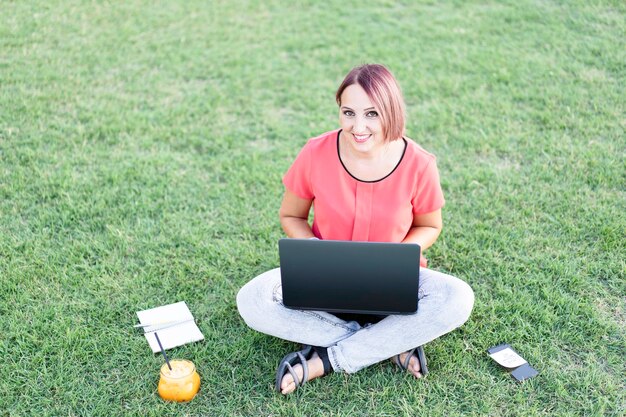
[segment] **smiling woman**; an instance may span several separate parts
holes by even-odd
[[[405,119],[405,107],[400,88],[395,79],[388,69],[381,65],[365,65],[353,69],[348,74],[337,90],[335,98],[340,108],[341,114],[345,114],[349,119],[350,115],[345,113],[351,111],[348,103],[355,99],[364,104],[368,103],[368,117],[380,119],[383,137],[393,140],[399,139],[404,135]],[[363,92],[354,97],[349,93],[345,97],[346,89],[357,88]],[[347,130],[343,123],[343,117],[340,121],[342,128]],[[352,116],[356,115],[352,110]],[[345,105],[346,111],[342,110]]]
[[[336,93],[340,128],[309,140],[283,178],[285,191],[279,215],[283,229],[289,238],[412,243],[418,243],[423,251],[435,242],[442,228],[441,209],[444,203],[435,157],[404,135],[404,104],[400,90],[392,74],[383,66],[374,64],[354,68],[346,77]],[[380,317],[368,316],[353,317],[321,311],[307,312],[286,308],[282,302],[280,269],[273,269],[253,279],[238,292],[237,303],[240,314],[251,328],[284,339],[304,344],[303,350],[288,354],[280,361],[274,388],[285,395],[311,379],[326,375],[332,371],[352,373],[390,357],[402,368],[419,378],[427,374],[426,360],[422,345],[462,325],[469,318],[474,299],[472,289],[464,282],[452,276],[428,269],[424,258],[416,261],[421,263],[418,294],[419,308],[415,314]],[[314,205],[313,225],[308,224],[309,212]]]
[[[340,120],[341,132],[339,136],[339,155],[344,166],[349,173],[360,180],[370,181],[382,178],[389,174],[399,163],[404,153],[405,143],[396,139],[388,140],[385,132],[390,130],[387,124],[383,125],[383,118],[376,109],[381,107],[373,104],[364,88],[357,84],[353,84],[344,89],[340,97]],[[401,130],[396,127],[392,130]]]

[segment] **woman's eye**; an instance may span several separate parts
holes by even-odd
[[[350,111],[347,111],[347,110],[343,112],[344,115],[350,117],[354,116],[354,112]]]
[[[371,111],[366,114],[367,117],[374,118],[378,116],[378,113],[375,111]]]

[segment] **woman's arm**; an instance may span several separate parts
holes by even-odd
[[[285,190],[283,200],[279,212],[280,223],[287,236],[291,238],[310,238],[315,236],[308,222],[308,216],[313,199],[302,199],[289,190]]]
[[[441,232],[443,226],[442,219],[441,209],[425,214],[414,214],[413,223],[411,228],[404,239],[402,243],[417,243],[420,245],[422,252],[433,244],[436,240]]]

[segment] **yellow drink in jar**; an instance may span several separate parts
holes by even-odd
[[[168,401],[178,401],[180,402],[189,401],[194,398],[198,391],[200,386],[200,378],[193,363],[187,360],[171,360],[170,363],[172,369],[170,370],[167,364],[162,365],[160,373],[160,380],[158,386],[158,391],[161,398]]]

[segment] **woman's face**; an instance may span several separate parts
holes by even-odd
[[[341,105],[339,110],[340,118],[340,126],[342,129],[342,135],[354,151],[361,153],[366,153],[375,152],[384,145],[385,139],[383,136],[382,126],[379,112],[371,101],[363,88],[357,84],[352,84],[345,89],[341,96]]]

